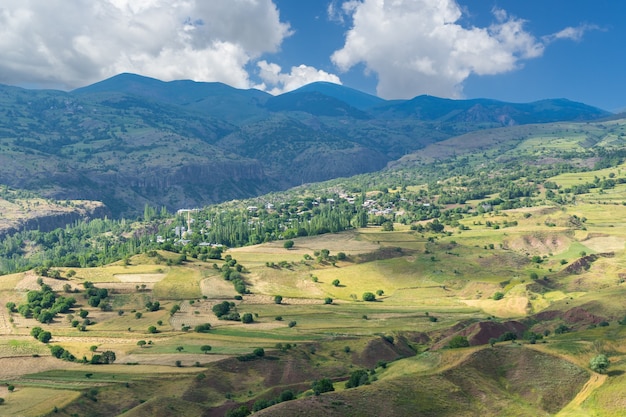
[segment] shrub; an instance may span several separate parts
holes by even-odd
[[[288,325],[291,328],[296,326],[297,322],[295,321],[290,321]]]
[[[502,300],[500,299],[504,298],[504,293],[500,292],[496,292],[492,297],[493,300]]]
[[[589,367],[595,372],[602,374],[606,373],[610,364],[610,360],[608,358],[605,354],[600,354],[591,359]]]
[[[312,384],[312,390],[314,391],[315,395],[320,395],[321,393],[330,392],[334,391],[334,387],[332,382],[329,378],[325,378],[323,379],[314,381]]]
[[[448,344],[448,347],[453,349],[454,348],[458,348],[469,347],[470,345],[468,340],[466,336],[457,335],[452,338]]]
[[[211,324],[210,323],[207,323],[203,324],[195,326],[194,331],[198,333],[207,333],[209,332],[211,328]]]
[[[246,324],[252,323],[254,320],[253,315],[250,313],[244,313],[241,319],[242,322]]]
[[[330,297],[326,297],[324,300],[324,304],[331,304],[333,303],[333,299]]]
[[[257,348],[253,350],[253,354],[258,357],[262,357],[265,356],[265,353],[263,348]]]
[[[371,302],[376,300],[376,297],[374,293],[370,292],[364,292],[362,296],[363,301]]]
[[[281,304],[283,299],[284,298],[280,295],[276,295],[274,298],[275,305],[276,304]]]
[[[347,389],[369,384],[369,376],[366,370],[358,370],[353,372],[352,372],[350,377],[348,381],[346,382],[345,386]]]

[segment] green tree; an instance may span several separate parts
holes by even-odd
[[[265,356],[265,352],[263,348],[255,348],[253,352],[254,355],[258,357],[262,357]]]
[[[348,388],[354,388],[363,385],[369,384],[369,376],[366,370],[357,370],[352,372],[350,377],[348,381],[346,382],[345,387]]]
[[[374,293],[370,292],[365,292],[364,294],[363,292],[362,299],[365,301],[371,302],[376,300],[376,297]]]
[[[283,299],[284,298],[280,295],[276,295],[274,298],[275,305],[276,304],[281,304]]]
[[[332,285],[336,287],[338,287],[340,284],[340,280],[338,279],[336,279],[332,281]]]
[[[206,354],[213,349],[212,348],[210,345],[202,345],[200,348],[200,350]]]
[[[330,297],[326,297],[324,300],[324,304],[331,304],[333,303],[333,299]]]
[[[293,248],[294,244],[294,241],[292,240],[288,240],[284,242],[283,246],[285,249],[289,249]]]
[[[449,349],[450,348],[458,348],[469,347],[470,345],[468,340],[466,336],[457,335],[452,338],[448,344]]]
[[[177,346],[176,349],[178,352],[182,352],[184,349],[184,347],[182,346]]]
[[[333,384],[331,380],[327,378],[324,378],[320,380],[315,380],[312,384],[312,390],[314,391],[315,395],[320,395],[321,393],[330,392],[335,390]]]
[[[144,340],[139,340],[137,343],[138,346],[142,348],[148,343]]]
[[[253,316],[251,313],[244,313],[242,316],[241,321],[246,324],[252,323],[254,321]]]
[[[154,334],[159,332],[158,331],[156,327],[154,326],[149,326],[148,329],[148,333]]]
[[[603,354],[599,354],[591,359],[589,365],[591,369],[595,372],[602,374],[606,374],[610,364],[610,360],[608,359],[607,355]]]

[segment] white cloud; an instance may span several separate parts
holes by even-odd
[[[269,63],[265,61],[261,61],[257,63],[259,70],[259,76],[264,83],[256,87],[275,95],[294,90],[312,82],[323,81],[329,82],[337,84],[341,84],[339,77],[333,74],[328,73],[310,66],[303,65],[291,67],[291,73],[283,73],[281,67],[274,63]]]
[[[90,83],[121,72],[133,72],[166,80],[185,78],[203,81],[221,81],[237,87],[246,88],[251,85],[245,66],[265,53],[277,51],[285,37],[291,34],[289,25],[280,21],[279,11],[271,0],[75,0],[3,0],[0,10],[0,82],[11,84],[28,83],[34,85],[72,88]]]
[[[599,26],[593,25],[584,24],[576,27],[568,27],[560,31],[553,34],[542,37],[542,40],[546,43],[550,43],[557,40],[565,39],[577,41],[580,41],[586,32],[592,30],[601,30]]]
[[[462,97],[463,82],[472,74],[482,75],[503,73],[518,68],[522,60],[541,56],[545,45],[523,29],[524,21],[507,15],[503,9],[493,9],[495,21],[490,27],[464,27],[459,22],[464,13],[455,0],[351,0],[343,3],[342,9],[346,15],[352,18],[353,26],[347,33],[343,48],[334,52],[331,59],[341,70],[346,71],[360,63],[364,63],[367,71],[376,73],[378,80],[377,92],[383,98],[407,98],[422,94],[450,97]]]

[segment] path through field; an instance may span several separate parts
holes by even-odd
[[[563,408],[557,415],[563,417],[570,415],[578,415],[577,412],[582,403],[587,399],[592,392],[601,386],[605,382],[608,377],[607,375],[601,375],[594,372],[591,377],[579,392],[570,403]]]

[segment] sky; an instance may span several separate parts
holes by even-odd
[[[355,0],[2,0],[0,7],[0,83],[31,88],[75,89],[127,71],[164,80],[186,79],[222,82],[238,88],[256,88],[276,95],[315,81],[333,82],[388,99],[405,99],[425,94],[449,98],[489,98],[513,102],[527,102],[550,98],[566,98],[613,111],[626,110],[626,57],[624,53],[626,2],[609,0]]]

